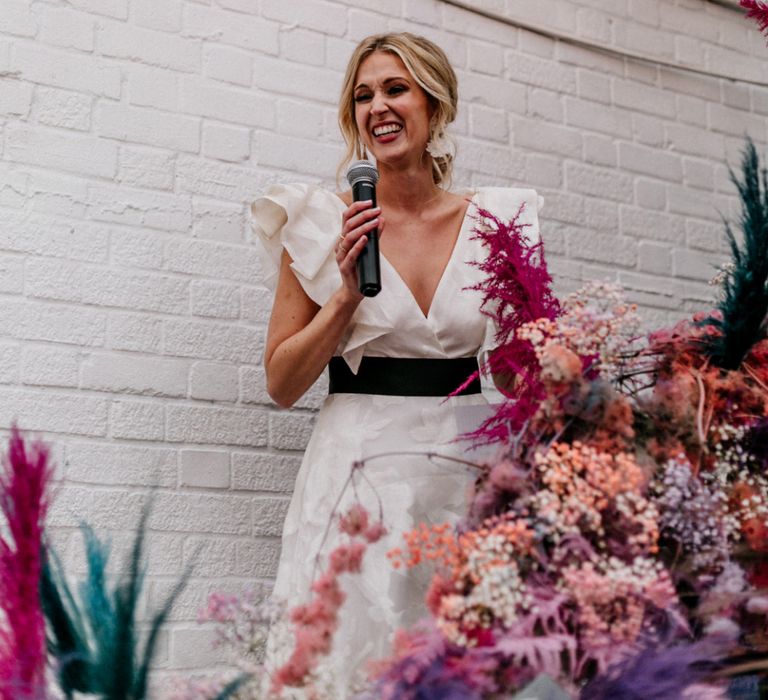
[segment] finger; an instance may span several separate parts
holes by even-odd
[[[363,210],[349,217],[344,223],[343,229],[346,232],[358,227],[367,221],[378,216],[381,211],[380,207],[368,207]]]
[[[346,211],[351,213],[351,215],[358,213],[363,210],[371,208],[373,203],[371,199],[367,199],[365,200],[360,200],[352,202]]]
[[[346,240],[350,241],[355,240],[363,233],[370,231],[378,225],[378,216],[374,213],[368,218],[352,221],[342,230],[342,234]]]
[[[367,241],[367,237],[364,235],[353,244],[346,246],[344,250],[340,251],[342,262],[351,262],[353,265],[357,257]]]
[[[343,240],[343,246],[349,250],[352,246],[356,244],[360,237],[368,234],[378,226],[379,222],[378,217],[366,222],[345,234]]]
[[[343,261],[343,265],[350,269],[356,264],[357,259],[365,246],[368,240],[367,236],[363,235],[348,251]]]
[[[336,256],[337,262],[341,262],[345,258],[349,251],[349,249],[342,244],[339,244],[336,248]]]
[[[371,208],[372,202],[371,200],[363,200],[354,202],[343,211],[342,218],[345,222],[350,218],[367,209]]]

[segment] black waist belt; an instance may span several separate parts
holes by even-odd
[[[363,356],[357,375],[353,374],[343,357],[331,357],[329,365],[329,393],[350,393],[401,396],[448,396],[466,381],[479,368],[476,357],[450,359],[370,357]],[[477,376],[472,382],[457,395],[477,394],[481,392],[480,380]]]

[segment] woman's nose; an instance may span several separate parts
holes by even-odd
[[[382,92],[375,92],[372,98],[371,105],[371,111],[376,114],[384,113],[387,109],[387,105],[385,97]]]

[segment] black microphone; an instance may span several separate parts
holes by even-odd
[[[381,282],[379,248],[378,229],[374,228],[366,234],[368,240],[357,260],[357,269],[360,294],[368,297],[376,296],[381,290]],[[346,177],[352,189],[353,201],[372,200],[372,207],[377,207],[375,186],[379,177],[375,164],[365,160],[353,162],[348,169]]]

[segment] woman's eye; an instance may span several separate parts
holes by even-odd
[[[357,102],[363,102],[367,101],[371,99],[371,95],[368,93],[360,93],[354,96],[354,101]]]
[[[400,94],[406,90],[406,87],[402,85],[395,85],[397,86],[392,86],[389,90],[389,94],[392,95]]]

